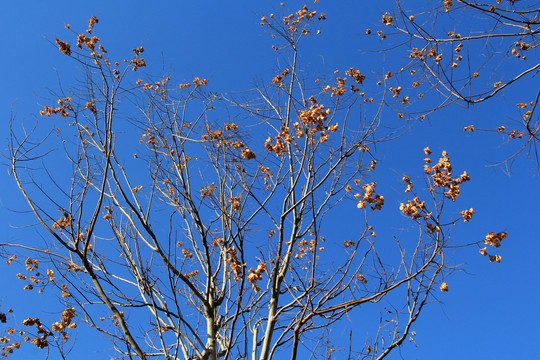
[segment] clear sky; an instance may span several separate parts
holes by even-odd
[[[462,187],[462,208],[474,207],[476,214],[470,223],[457,226],[452,236],[472,242],[482,239],[488,231],[506,231],[509,235],[498,252],[503,257],[500,264],[489,263],[475,248],[457,249],[452,260],[464,269],[448,279],[450,292],[437,295],[441,303],[430,304],[414,327],[414,341],[404,345],[401,354],[405,359],[508,359],[532,359],[537,357],[540,311],[540,263],[536,258],[540,252],[540,191],[534,163],[525,156],[518,157],[509,171],[501,166],[488,166],[505,158],[516,147],[498,134],[477,132],[471,134],[462,132],[463,126],[490,127],[511,123],[517,119],[515,103],[533,98],[537,91],[532,80],[510,88],[498,98],[469,109],[452,106],[437,112],[423,122],[417,122],[397,140],[383,144],[377,150],[376,156],[380,163],[375,177],[387,201],[388,229],[381,229],[377,236],[381,241],[412,225],[409,220],[399,215],[399,203],[403,198],[401,174],[420,177],[422,173],[422,149],[428,145],[436,153],[447,149],[457,173],[466,170],[473,180]],[[132,48],[143,45],[149,72],[158,74],[163,71],[173,73],[177,81],[188,81],[198,76],[209,80],[212,91],[229,93],[250,88],[258,78],[271,79],[282,67],[276,58],[269,35],[259,24],[260,16],[279,11],[279,2],[273,1],[79,1],[28,1],[6,1],[0,16],[3,32],[0,44],[3,85],[0,89],[0,123],[4,150],[7,146],[10,111],[16,115],[15,126],[34,118],[52,91],[58,90],[60,82],[69,86],[79,74],[75,63],[58,52],[54,42],[55,37],[68,39],[72,35],[63,27],[69,23],[73,28],[84,29],[92,14],[99,18],[98,33],[106,47],[119,56],[129,56]],[[394,58],[365,51],[382,46],[378,41],[363,37],[366,27],[376,29],[380,24],[380,14],[393,9],[394,1],[320,0],[316,9],[325,12],[328,20],[323,24],[317,41],[306,42],[302,60],[309,72],[330,74],[336,68],[345,69],[353,66],[372,77],[401,65]],[[32,218],[23,213],[27,208],[7,170],[7,162],[4,158],[0,175],[0,242],[40,237],[37,231],[23,227],[32,223]],[[11,307],[22,314],[30,309],[48,312],[56,307],[56,298],[27,296],[14,276],[17,271],[2,264],[0,268],[0,313]],[[98,336],[81,329],[71,359],[109,358],[92,352],[92,345],[102,343]],[[24,359],[43,359],[44,354],[28,347]],[[285,12],[298,9],[302,2],[290,1],[285,3]],[[356,323],[346,328],[364,334],[368,331]],[[354,208],[343,208],[343,217],[354,217]],[[400,359],[400,352],[395,352],[390,359]]]

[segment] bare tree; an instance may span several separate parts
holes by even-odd
[[[298,357],[331,358],[339,340],[327,330],[339,323],[346,323],[355,311],[381,312],[370,335],[361,346],[347,349],[348,357],[382,359],[404,342],[427,302],[438,300],[434,291],[448,291],[445,279],[455,268],[445,257],[448,248],[478,244],[457,243],[448,236],[451,227],[474,216],[473,208],[449,215],[446,204],[459,198],[461,184],[469,180],[468,174],[455,175],[447,152],[432,164],[430,148],[425,149],[424,183],[403,175],[407,199],[399,209],[417,225],[418,232],[393,237],[393,248],[375,241],[375,232],[370,222],[385,204],[369,174],[376,166],[374,146],[381,141],[391,141],[395,133],[380,127],[383,102],[375,103],[363,90],[364,75],[352,67],[329,81],[302,77],[299,62],[302,39],[310,33],[312,24],[326,17],[305,7],[295,13],[278,19],[272,15],[261,18],[261,24],[280,40],[279,51],[290,63],[268,83],[261,81],[255,89],[229,97],[209,92],[207,81],[198,77],[189,83],[174,85],[168,76],[152,80],[132,79],[134,71],[146,66],[142,47],[136,48],[132,60],[116,63],[92,33],[98,20],[92,17],[87,33],[77,34],[76,46],[57,38],[58,49],[82,65],[84,79],[70,91],[59,95],[58,105],[43,107],[42,119],[56,117],[54,130],[44,137],[41,119],[32,130],[22,132],[12,126],[10,148],[11,170],[17,184],[44,233],[44,242],[35,245],[3,244],[4,248],[38,253],[27,261],[28,271],[36,271],[40,263],[49,266],[46,278],[36,283],[56,286],[70,305],[59,323],[46,327],[38,318],[24,324],[39,328],[33,342],[42,348],[62,339],[75,324],[74,315],[112,341],[116,358],[219,359]],[[336,224],[331,218],[351,207],[362,221]],[[339,226],[354,227],[358,234],[354,240],[333,236]],[[506,233],[490,233],[483,242],[498,247]],[[378,303],[384,298],[393,305],[382,307]],[[500,261],[500,256],[490,255],[490,261]],[[62,156],[52,149],[60,145]]]

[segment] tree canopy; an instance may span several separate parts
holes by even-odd
[[[443,325],[432,321],[434,304],[470,296],[453,285],[472,281],[459,272],[480,271],[487,277],[516,276],[524,242],[513,245],[517,227],[530,231],[523,223],[534,221],[530,214],[507,215],[536,197],[534,190],[501,188],[501,181],[515,188],[528,184],[538,170],[537,149],[539,91],[535,85],[540,8],[539,3],[500,0],[487,3],[448,1],[386,3],[384,10],[372,8],[357,23],[344,25],[338,13],[351,11],[342,5],[300,2],[259,9],[250,21],[229,16],[259,35],[234,38],[212,62],[224,72],[169,68],[175,58],[162,60],[135,36],[115,43],[114,34],[101,35],[102,16],[90,16],[88,21],[69,24],[50,41],[57,51],[59,83],[35,108],[34,117],[11,114],[7,155],[11,187],[19,192],[26,213],[15,220],[34,236],[2,240],[1,249],[12,276],[7,281],[23,288],[29,300],[58,298],[48,313],[16,308],[12,295],[1,300],[2,356],[11,357],[34,348],[56,358],[73,358],[83,336],[104,339],[102,350],[107,358],[172,359],[391,358],[422,344],[416,333]],[[183,35],[199,43],[182,47],[182,56],[206,53],[203,35],[194,32]],[[237,65],[226,57],[245,60],[245,73],[225,73]],[[502,214],[495,221],[482,214]],[[509,245],[510,264],[504,268]]]

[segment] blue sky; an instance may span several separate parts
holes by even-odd
[[[473,207],[476,213],[470,224],[459,224],[453,232],[454,237],[470,242],[483,238],[488,231],[506,231],[509,235],[499,250],[503,261],[499,264],[491,264],[473,248],[457,249],[452,258],[465,269],[449,278],[450,292],[437,295],[442,303],[429,305],[415,326],[417,347],[407,343],[401,352],[404,359],[534,358],[537,354],[538,322],[540,316],[539,263],[535,257],[540,253],[539,184],[534,162],[521,155],[508,172],[503,166],[488,166],[505,158],[516,147],[498,134],[480,132],[464,133],[463,127],[472,124],[479,128],[512,123],[517,117],[514,104],[537,94],[532,79],[510,89],[497,98],[469,109],[452,106],[437,112],[422,122],[416,122],[396,140],[380,145],[375,156],[380,163],[374,177],[387,201],[384,220],[380,220],[378,239],[400,232],[411,225],[409,220],[398,215],[404,187],[400,180],[403,173],[418,177],[422,175],[422,149],[428,145],[437,155],[443,150],[449,151],[456,173],[466,169],[473,179],[462,187],[461,208]],[[84,29],[89,18],[94,14],[100,21],[97,30],[106,47],[115,54],[129,56],[132,48],[143,45],[150,73],[171,72],[179,82],[199,76],[209,80],[212,91],[230,93],[250,88],[258,78],[271,79],[282,66],[271,47],[272,42],[268,33],[258,25],[260,16],[279,11],[279,1],[199,1],[165,1],[137,2],[107,1],[19,1],[6,4],[0,17],[4,35],[0,41],[4,85],[0,90],[1,131],[4,150],[7,146],[10,110],[16,115],[15,125],[32,120],[50,96],[49,90],[58,90],[60,82],[69,86],[79,75],[76,64],[60,54],[52,43],[55,37],[68,39],[71,35],[63,27],[69,23],[74,28]],[[316,75],[354,66],[370,77],[395,69],[400,62],[393,57],[365,51],[383,46],[379,40],[363,36],[366,28],[376,29],[380,22],[380,14],[393,9],[393,1],[364,2],[320,0],[317,9],[326,13],[328,20],[321,25],[321,35],[315,40],[306,41],[302,60],[307,72]],[[2,241],[20,241],[27,238],[38,239],[38,232],[25,226],[32,223],[33,219],[22,211],[28,210],[5,166],[0,175],[0,209]],[[22,314],[37,309],[46,313],[55,308],[55,297],[42,296],[39,303],[24,292],[14,276],[19,270],[2,264],[0,311],[10,306]],[[90,332],[81,329],[71,358],[82,359],[109,358],[92,352],[91,345],[103,341]],[[30,348],[25,354],[25,359],[43,359],[43,354]],[[285,11],[296,10],[302,2],[285,2]],[[343,217],[354,216],[354,208],[343,208]],[[361,333],[367,331],[348,324],[347,328]],[[390,358],[399,360],[400,354],[396,351]]]

